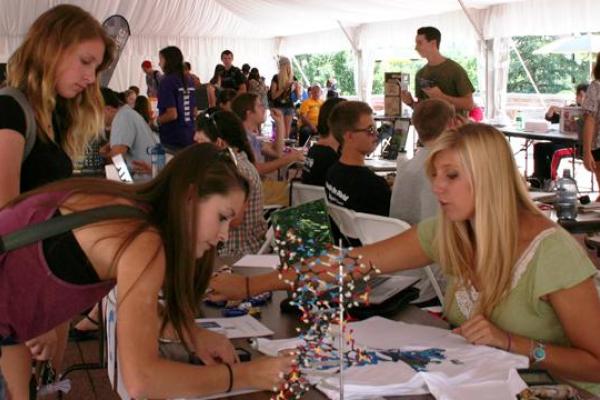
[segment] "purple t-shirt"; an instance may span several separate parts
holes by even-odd
[[[159,115],[163,114],[167,108],[175,107],[177,112],[177,119],[167,123],[161,124],[159,128],[159,134],[161,143],[171,147],[180,148],[193,144],[194,124],[195,117],[194,112],[196,105],[195,90],[191,78],[186,78],[187,86],[187,92],[185,91],[181,77],[176,74],[165,75],[160,81],[158,97],[158,105]]]

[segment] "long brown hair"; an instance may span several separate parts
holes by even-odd
[[[39,138],[46,141],[55,138],[52,125],[52,114],[56,107],[56,72],[62,57],[76,45],[87,40],[100,39],[104,43],[105,49],[102,61],[96,71],[96,76],[112,62],[115,45],[105,32],[100,24],[91,14],[76,6],[63,4],[48,10],[35,20],[21,45],[10,58],[7,66],[8,86],[18,88],[23,91],[34,111]],[[66,107],[68,126],[67,134],[62,136],[60,146],[73,158],[81,155],[91,139],[104,130],[103,105],[99,90],[98,79],[95,83],[87,86],[83,92],[71,99],[66,99]]]
[[[130,243],[142,232],[148,229],[156,229],[162,239],[166,261],[165,274],[162,290],[165,301],[165,308],[163,316],[163,326],[170,321],[183,342],[183,331],[192,332],[189,323],[198,314],[198,307],[206,289],[212,272],[215,254],[215,249],[208,251],[198,260],[195,256],[195,251],[199,227],[189,221],[197,221],[196,207],[185,207],[191,193],[196,196],[195,201],[200,201],[214,195],[226,195],[233,190],[240,189],[248,196],[249,188],[247,180],[239,173],[228,152],[219,151],[212,143],[191,145],[182,151],[168,163],[158,176],[149,182],[130,185],[102,179],[89,179],[77,178],[60,181],[21,196],[11,202],[8,206],[19,202],[35,193],[55,191],[78,193],[108,195],[131,200],[148,208],[147,218],[129,231],[116,254],[111,268],[116,267],[120,256]],[[126,293],[121,300],[125,300]]]
[[[245,129],[241,120],[234,112],[228,111],[216,111],[212,116],[205,115],[201,115],[197,118],[196,125],[196,129],[204,132],[209,139],[214,143],[220,138],[225,141],[227,145],[245,153],[249,161],[255,165],[255,160],[254,153],[249,143]]]

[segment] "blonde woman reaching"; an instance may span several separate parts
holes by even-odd
[[[402,234],[381,242],[353,250],[354,255],[362,254],[365,259],[379,266],[384,273],[424,266],[436,261],[448,277],[444,314],[457,333],[473,344],[492,346],[529,357],[534,367],[547,369],[556,376],[567,380],[596,394],[600,394],[600,342],[596,339],[600,328],[600,298],[592,280],[597,271],[582,249],[568,233],[543,215],[530,199],[514,161],[511,150],[504,136],[494,128],[483,124],[471,124],[445,132],[433,145],[425,167],[441,209],[437,217],[425,221]],[[210,285],[230,299],[245,294],[244,278],[219,276]],[[274,274],[252,277],[249,282],[252,293],[285,287]]]

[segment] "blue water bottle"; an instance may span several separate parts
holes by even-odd
[[[563,172],[563,177],[557,180],[556,187],[555,186],[556,193],[555,210],[559,220],[575,220],[577,216],[578,196],[577,198],[578,192],[576,181],[570,176],[570,170],[566,169]]]
[[[152,178],[156,177],[165,165],[166,161],[166,153],[164,148],[159,142],[157,144],[148,148],[148,151],[151,157]]]

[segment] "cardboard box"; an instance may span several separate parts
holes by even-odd
[[[560,114],[560,127],[559,125],[560,132],[567,133],[581,133],[583,129],[583,111],[581,107],[562,107]]]
[[[402,116],[402,110],[401,91],[409,90],[409,74],[398,72],[395,73],[389,72],[384,73],[384,114],[387,116]]]

